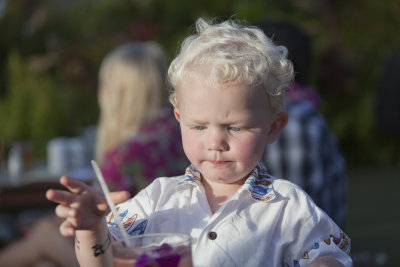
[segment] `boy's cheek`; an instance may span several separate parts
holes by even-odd
[[[185,153],[188,148],[189,150],[192,145],[193,147],[192,141],[193,139],[188,132],[188,130],[184,129],[183,128],[181,132],[182,136],[182,142],[185,149]]]
[[[190,158],[195,155],[201,153],[201,146],[199,142],[199,137],[196,137],[196,135],[191,134],[184,131],[182,131],[182,141],[184,150],[186,155]]]
[[[255,157],[259,155],[263,152],[265,144],[264,140],[260,139],[256,139],[258,140],[247,140],[246,142],[242,142],[238,148],[236,150],[236,154],[238,158],[247,159]]]

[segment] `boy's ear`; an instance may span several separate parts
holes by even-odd
[[[174,108],[174,113],[175,117],[179,123],[180,120],[180,114],[178,109],[176,108]]]
[[[288,114],[285,112],[281,111],[275,115],[275,117],[270,126],[270,129],[267,136],[267,140],[266,144],[270,144],[274,142],[277,138],[282,130],[286,125],[288,121]]]

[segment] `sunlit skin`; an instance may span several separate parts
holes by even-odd
[[[208,86],[202,78],[194,78],[185,82],[176,88],[178,106],[174,109],[175,115],[180,123],[184,150],[191,163],[202,173],[202,180],[212,211],[216,210],[228,198],[235,193],[247,178],[252,169],[256,166],[262,155],[265,145],[273,142],[287,122],[287,114],[283,112],[274,115],[270,109],[267,94],[261,89],[238,84],[232,84],[213,87]]]

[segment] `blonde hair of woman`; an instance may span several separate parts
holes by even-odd
[[[97,135],[96,156],[97,161],[102,163],[107,152],[111,149],[116,147],[121,143],[127,140],[137,132],[142,126],[158,117],[161,112],[168,104],[168,91],[166,88],[166,63],[163,51],[158,44],[151,42],[133,42],[118,47],[109,53],[104,59],[101,65],[99,73],[99,87],[98,98],[100,109],[99,127]]]

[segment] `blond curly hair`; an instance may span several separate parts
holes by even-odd
[[[170,85],[170,101],[175,107],[178,105],[175,90],[182,82],[195,76],[202,75],[206,83],[211,86],[228,84],[230,83],[248,85],[255,87],[261,86],[269,96],[269,104],[274,112],[279,111],[283,106],[285,95],[285,90],[293,84],[294,72],[292,63],[287,59],[288,51],[284,46],[278,46],[258,28],[253,26],[244,26],[233,20],[228,20],[220,23],[212,24],[201,18],[196,21],[197,34],[188,37],[183,41],[180,52],[172,62],[168,70],[168,77]]]

